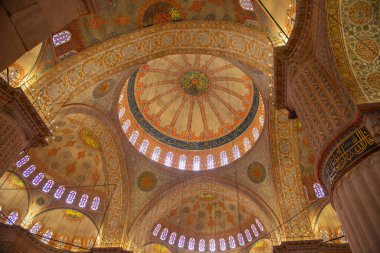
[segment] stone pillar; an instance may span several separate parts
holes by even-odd
[[[18,126],[16,121],[9,116],[4,113],[0,113],[0,177],[8,167],[15,162],[19,156],[19,153],[24,150],[28,146],[28,142],[23,132]]]
[[[45,137],[50,135],[50,131],[22,90],[19,88],[15,89],[6,84],[4,80],[0,78],[0,178],[7,169],[14,164],[22,151],[30,147],[37,146],[46,145]]]
[[[380,252],[380,188],[379,184],[380,180],[380,151],[377,151],[359,163],[348,172],[338,181],[331,194],[332,203],[337,213],[342,224],[353,252],[359,252],[363,253],[370,252]]]

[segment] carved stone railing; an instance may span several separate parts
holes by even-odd
[[[309,253],[307,252],[314,253],[349,253],[351,252],[350,248],[348,244],[335,244],[323,242],[323,240],[309,240],[307,241],[294,241],[282,242],[282,244],[278,246],[274,246],[273,251],[275,253],[289,253],[287,252],[296,253]]]
[[[8,225],[0,223],[0,253],[37,253],[46,252],[57,253],[70,252],[72,251],[58,249],[51,246],[47,244],[42,243],[39,239],[28,231],[19,226],[15,225]],[[102,253],[100,252],[109,253],[132,253],[131,251],[127,251],[121,248],[117,247],[118,248],[94,248],[88,251],[84,249],[79,251],[81,252]]]

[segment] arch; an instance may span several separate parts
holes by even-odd
[[[199,189],[201,183],[204,189],[223,189],[225,197],[230,194],[236,197],[236,188],[229,182],[207,177],[208,176],[200,176],[202,177],[197,177],[175,186],[168,186],[167,191],[163,191],[157,196],[151,200],[149,204],[142,209],[134,221],[128,234],[124,235],[129,239],[129,243],[137,246],[145,242],[140,238],[148,238],[151,233],[151,230],[162,217],[177,204],[179,195],[184,199],[194,196],[194,189]],[[268,231],[279,224],[278,220],[275,215],[266,203],[258,196],[243,187],[239,187],[241,203],[250,203],[250,206],[257,206],[252,209],[262,222],[266,229]],[[189,243],[190,238],[186,240],[185,247],[187,248]],[[228,237],[226,242],[228,245]],[[244,233],[244,230],[240,232]]]

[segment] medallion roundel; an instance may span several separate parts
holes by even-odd
[[[264,116],[264,105],[260,94],[250,77],[233,64],[222,58],[209,55],[197,54],[177,54],[166,56],[152,60],[143,65],[129,77],[122,91],[119,101],[119,118],[121,127],[126,137],[138,151],[151,159],[168,167],[172,167],[184,170],[202,170],[213,169],[225,165],[239,158],[251,148],[257,140],[263,128]]]
[[[147,192],[152,191],[155,187],[157,183],[157,179],[153,172],[145,171],[139,175],[137,180],[137,184],[140,190]]]
[[[93,91],[93,97],[96,98],[100,98],[105,96],[111,91],[114,86],[115,82],[113,79],[111,79],[103,81],[97,85]]]
[[[261,165],[263,164],[256,162],[254,162],[250,164],[247,170],[247,175],[250,180],[254,183],[260,183],[264,181],[266,177],[266,171],[264,165]]]

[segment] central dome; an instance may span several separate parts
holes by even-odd
[[[192,54],[180,54],[167,56],[150,61],[142,66],[130,76],[120,98],[119,115],[122,127],[128,138],[140,151],[154,160],[171,167],[196,170],[218,167],[238,158],[251,147],[258,137],[264,122],[264,109],[260,94],[250,78],[234,65],[224,59],[208,55]]]

